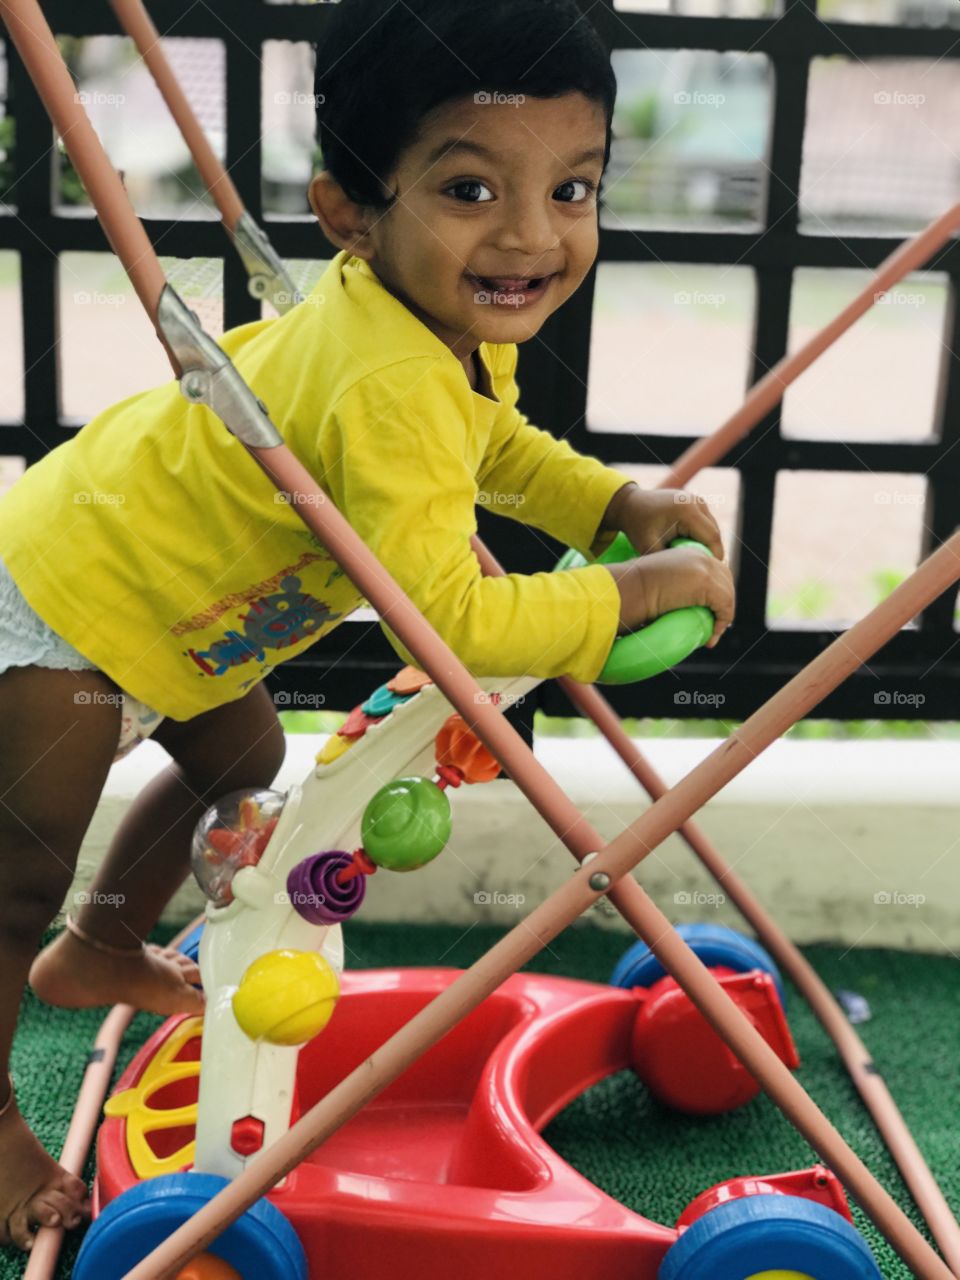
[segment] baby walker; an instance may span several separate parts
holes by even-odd
[[[329,502],[293,504],[424,669],[406,668],[356,707],[300,787],[223,796],[197,827],[192,862],[208,900],[204,923],[184,945],[198,956],[207,1002],[205,1017],[171,1017],[144,1045],[118,1083],[99,1134],[95,1214],[75,1268],[78,1280],[178,1276],[182,1280],[290,1277],[420,1277],[425,1261],[477,1278],[522,1272],[534,1278],[606,1275],[633,1280],[838,1280],[881,1275],[864,1241],[852,1227],[841,1178],[919,1276],[953,1275],[826,1121],[790,1073],[798,1061],[783,1010],[781,976],[766,949],[728,930],[689,925],[676,931],[626,872],[958,577],[956,534],[879,606],[828,649],[697,768],[606,847],[535,760],[496,707],[535,688],[533,678],[474,681]],[[440,853],[451,831],[448,788],[491,781],[503,764],[573,852],[582,869],[469,970],[386,970],[344,974],[340,925],[361,908],[368,875],[421,869]],[[733,1179],[696,1196],[673,1227],[654,1224],[607,1197],[558,1157],[538,1134],[585,1087],[631,1065],[659,1099],[705,1115],[741,1105],[763,1086],[825,1160],[809,1170]],[[283,490],[295,495],[321,492],[285,446],[262,405],[170,288],[83,111],[36,0],[0,0],[4,19],[191,400],[208,404]],[[561,929],[606,895],[642,937],[623,957],[609,987],[515,972]],[[713,622],[706,610],[683,610],[615,644],[602,681],[643,679],[681,660],[710,637]],[[757,385],[741,412],[677,466],[690,474],[752,428],[818,353],[809,346]],[[236,198],[228,225],[258,296],[281,296],[282,265]],[[960,226],[959,205],[887,263],[868,295],[920,264]],[[957,1227],[920,1160],[925,1211],[952,1267],[960,1267]],[[121,15],[162,83],[162,51],[139,0],[112,0]],[[818,337],[821,351],[870,304],[863,297]],[[190,111],[169,75],[165,91],[183,128]],[[622,535],[604,559],[634,554]],[[485,572],[499,569],[478,543]]]

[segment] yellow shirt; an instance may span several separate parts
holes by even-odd
[[[341,251],[303,302],[282,317],[233,328],[218,341],[268,409],[286,443],[473,674],[596,677],[616,635],[620,601],[612,576],[599,564],[568,572],[483,578],[471,547],[477,501],[588,552],[607,504],[628,478],[534,428],[517,409],[516,345],[480,345],[495,400],[472,390],[458,357],[382,285],[367,262]],[[242,696],[280,662],[298,655],[365,601],[243,446],[205,406],[188,404],[173,381],[110,406],[25,472],[0,502],[0,555],[29,603],[52,628],[136,698],[182,721]],[[406,661],[410,656],[385,626],[387,637]]]

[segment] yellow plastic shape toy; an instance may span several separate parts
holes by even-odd
[[[200,1068],[199,1059],[176,1060],[188,1043],[202,1034],[202,1017],[194,1016],[185,1019],[177,1026],[151,1061],[137,1084],[110,1097],[104,1105],[105,1116],[126,1118],[126,1143],[128,1155],[138,1178],[147,1179],[181,1170],[194,1160],[195,1142],[193,1138],[165,1156],[158,1156],[148,1137],[159,1130],[188,1128],[195,1132],[197,1120],[197,1102],[166,1108],[154,1105],[160,1092],[176,1082],[198,1080]],[[196,1097],[197,1087],[189,1090]]]

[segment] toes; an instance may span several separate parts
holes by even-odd
[[[78,1208],[85,1212],[89,1210],[90,1200],[86,1184],[80,1177],[63,1169],[61,1178],[56,1189],[63,1194]]]
[[[184,981],[190,984],[202,982],[200,969],[197,964],[187,959],[187,963],[180,965],[181,975]]]
[[[32,1211],[34,1219],[46,1226],[62,1226],[72,1229],[82,1221],[83,1215],[81,1204],[61,1191],[51,1188],[40,1193],[32,1202]]]
[[[9,1217],[7,1224],[8,1231],[13,1244],[23,1250],[27,1251],[32,1248],[35,1237],[28,1217],[26,1204],[17,1207]]]
[[[201,1014],[205,1012],[205,998],[203,992],[193,987],[187,986],[184,990],[183,1009],[181,1011],[191,1013],[199,1013]]]

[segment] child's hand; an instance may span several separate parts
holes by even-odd
[[[732,623],[735,613],[735,592],[732,575],[727,564],[691,546],[658,551],[629,561],[605,566],[614,577],[621,597],[620,626],[617,634],[624,634],[641,626],[672,610],[697,605],[706,606],[715,616],[714,634],[706,647],[713,648],[726,628]]]
[[[622,530],[640,556],[666,549],[675,538],[688,537],[707,545],[717,560],[724,560],[724,551],[718,526],[704,498],[682,490],[645,490],[636,485],[628,485],[615,495],[604,518],[604,528]]]

